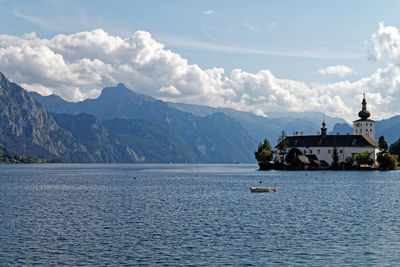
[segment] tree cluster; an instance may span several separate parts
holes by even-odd
[[[378,143],[379,145],[380,151],[377,156],[377,160],[379,164],[379,169],[384,170],[396,170],[398,165],[398,155],[393,155],[388,152],[388,145],[383,136],[380,136],[379,139]],[[392,147],[393,143],[391,146]]]
[[[390,149],[388,152],[388,145],[384,138],[384,136],[380,136],[378,142],[379,148],[379,152],[377,155],[378,168],[383,171],[390,170],[396,170],[398,165],[398,155],[394,155],[390,153]],[[356,159],[358,164],[366,164],[370,165],[374,163],[373,159],[371,157],[371,153],[367,151],[366,151],[356,155]],[[395,145],[394,147],[393,144],[389,146],[395,150]]]
[[[269,169],[273,168],[273,165],[269,163],[272,161],[273,157],[273,153],[274,153],[270,144],[268,140],[266,138],[263,143],[260,143],[256,152],[254,152],[256,160],[258,161],[260,168],[261,169],[266,170],[264,169]]]
[[[48,162],[44,160],[40,160],[36,158],[31,156],[27,156],[19,155],[18,154],[3,150],[4,149],[0,148],[0,164],[17,164],[36,163],[41,163]]]
[[[333,151],[332,155],[332,159],[333,159],[332,163],[330,167],[333,170],[338,170],[340,169],[339,158],[337,148],[337,146],[335,142]]]
[[[356,154],[356,161],[358,165],[364,165],[364,164],[368,165],[372,165],[374,162],[374,161],[371,157],[371,155],[372,153],[368,151],[366,151]]]

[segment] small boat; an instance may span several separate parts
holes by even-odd
[[[266,186],[268,187],[250,187],[250,191],[253,192],[268,192],[270,191],[270,187]]]

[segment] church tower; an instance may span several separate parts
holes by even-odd
[[[362,110],[358,113],[359,119],[353,122],[353,134],[356,135],[367,135],[373,139],[374,141],[375,139],[375,121],[368,119],[370,117],[370,113],[367,109],[367,103],[365,97],[365,92],[363,96],[362,106]]]
[[[327,134],[327,128],[324,126],[326,126],[325,119],[322,124],[323,127],[321,129],[321,134],[322,136],[326,136]]]

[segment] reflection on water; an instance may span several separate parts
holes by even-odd
[[[123,265],[224,265],[296,264],[301,265],[397,265],[400,261],[400,216],[399,207],[400,181],[398,172],[259,172],[256,165],[159,165],[155,164],[145,165],[58,164],[44,165],[0,165],[0,265]],[[248,187],[259,185],[260,178],[267,187],[277,183],[278,192],[251,194]]]

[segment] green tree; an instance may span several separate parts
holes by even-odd
[[[388,150],[388,145],[384,138],[384,136],[380,136],[378,142],[380,151],[377,156],[377,160],[379,164],[379,169],[382,170],[393,170],[397,169],[398,159],[398,155],[400,151],[400,145],[399,143],[400,139],[394,143],[390,146],[389,153]],[[389,154],[391,153],[395,154],[393,155]]]
[[[271,146],[268,140],[266,139],[265,139],[263,144],[261,143],[259,144],[258,149],[255,153],[255,157],[257,161],[263,163],[267,163],[271,161],[273,157],[273,151]]]
[[[336,170],[340,169],[339,168],[339,158],[336,144],[335,142],[333,150],[332,157],[333,160],[331,165],[331,169]]]
[[[384,138],[383,134],[382,136],[379,137],[378,146],[379,144],[380,152],[387,152],[388,150],[388,145]]]
[[[366,151],[356,154],[356,158],[357,164],[366,164],[370,165],[373,164],[373,158],[372,160],[371,155],[372,153],[368,151]]]
[[[398,156],[396,155],[390,155],[390,154],[386,152],[387,153],[381,152],[383,153],[379,153],[377,157],[377,161],[379,162],[379,169],[382,170],[397,170],[398,160]]]
[[[400,139],[396,141],[390,145],[389,152],[390,154],[394,154],[400,156]]]

